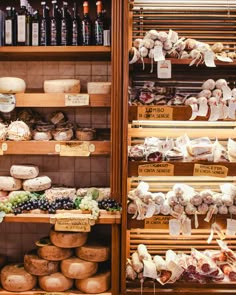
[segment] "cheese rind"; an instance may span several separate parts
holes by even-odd
[[[73,254],[73,250],[68,248],[62,248],[55,246],[51,244],[49,244],[39,248],[37,251],[38,256],[46,260],[53,261],[60,261],[68,258],[72,256]]]
[[[42,176],[31,179],[28,179],[23,182],[23,186],[24,190],[32,192],[33,191],[42,191],[47,189],[51,187],[51,179],[47,176]]]
[[[111,92],[111,82],[88,82],[87,84],[87,88],[88,94],[110,94]]]
[[[16,178],[23,179],[31,179],[37,177],[39,173],[39,168],[37,166],[33,165],[12,165],[10,169],[10,172],[11,176]]]
[[[110,248],[107,246],[103,246],[96,244],[86,244],[82,246],[75,249],[76,256],[84,260],[89,261],[96,262],[100,262],[107,261],[110,257]]]
[[[1,77],[0,80],[0,93],[10,93],[8,94],[15,93],[24,93],[26,89],[26,84],[24,80],[20,78],[14,77]]]
[[[22,181],[13,177],[9,176],[0,176],[0,190],[9,191],[13,191],[20,190],[22,186]]]
[[[39,284],[40,288],[48,292],[62,292],[72,288],[73,284],[73,280],[65,277],[62,273],[57,272],[57,273],[52,274],[47,276],[43,276],[39,277]]]
[[[80,93],[80,80],[76,79],[58,79],[54,80],[45,80],[44,83],[44,92],[47,93]]]
[[[53,230],[51,230],[50,233],[50,239],[52,243],[53,244],[58,247],[65,248],[74,248],[79,247],[85,244],[87,240],[88,234],[85,232],[75,232],[77,233],[71,232],[57,232]]]

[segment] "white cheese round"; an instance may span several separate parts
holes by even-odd
[[[0,93],[24,93],[26,88],[26,84],[24,80],[20,78],[14,77],[1,77],[0,80]]]
[[[51,187],[51,179],[47,176],[42,176],[31,179],[28,179],[23,182],[23,186],[24,190],[32,192],[33,191],[42,191],[47,189]]]
[[[88,94],[110,94],[111,92],[111,82],[88,82],[87,84],[87,88]]]
[[[71,232],[57,232],[53,230],[51,230],[50,233],[50,239],[52,243],[53,244],[58,247],[65,248],[74,248],[79,247],[86,243],[88,235],[86,232],[75,232],[77,233]]]
[[[44,83],[44,92],[47,93],[80,93],[80,80],[74,79],[58,79],[54,80],[45,80]]]
[[[11,176],[16,178],[23,179],[31,179],[37,177],[39,173],[39,168],[37,166],[33,165],[12,165],[10,169],[10,172]]]
[[[62,292],[72,288],[73,284],[73,280],[65,277],[62,273],[57,272],[57,273],[52,274],[47,276],[43,276],[39,277],[39,284],[40,288],[48,292]]]
[[[9,191],[11,191],[20,190],[22,186],[22,181],[13,177],[9,176],[0,176],[0,190]]]
[[[84,260],[89,261],[96,262],[100,262],[107,261],[110,257],[110,248],[107,246],[102,246],[98,244],[86,244],[82,246],[75,249],[76,256]]]
[[[77,289],[78,289],[82,292],[88,294],[96,294],[106,292],[110,287],[110,280],[111,278],[110,271],[106,271],[108,272],[96,274],[93,276],[88,278],[75,280],[75,284]]]

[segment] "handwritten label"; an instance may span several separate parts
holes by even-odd
[[[174,217],[168,216],[153,216],[153,217],[145,219],[145,221],[144,228],[149,229],[154,229],[158,228],[167,229],[169,228],[169,220]]]
[[[157,106],[145,107],[141,106],[139,107],[138,108],[138,120],[173,120],[173,108],[167,106],[155,107]]]
[[[65,106],[89,106],[89,94],[66,94],[65,97]]]
[[[92,227],[90,226],[95,224],[95,220],[91,218],[91,214],[69,214],[64,213],[66,214],[57,214],[53,217],[51,218],[50,223],[56,224],[55,225],[55,230],[58,231],[82,232],[90,232],[91,228]]]
[[[154,163],[156,164],[152,164],[140,165],[138,168],[138,175],[141,176],[157,176],[155,175],[162,176],[173,176],[174,174],[174,166],[173,164],[165,163]]]
[[[223,178],[227,177],[228,173],[228,168],[224,166],[220,165],[211,165],[195,164],[194,167],[193,176],[210,176]]]
[[[90,156],[90,146],[89,142],[85,142],[81,143],[71,143],[61,144],[60,147],[60,156],[72,156],[74,157],[79,156],[86,157]],[[95,149],[94,144],[92,150],[94,151]]]

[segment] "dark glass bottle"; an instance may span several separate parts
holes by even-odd
[[[59,41],[58,38],[59,34],[58,29],[58,18],[57,5],[57,1],[55,0],[53,1],[52,2],[52,15],[50,21],[50,45],[53,46],[59,45]]]
[[[20,3],[20,10],[18,11],[17,18],[17,45],[20,46],[25,46],[26,44],[26,19],[27,15],[26,6],[26,2],[25,0],[21,0]]]
[[[10,7],[6,7],[6,12],[5,25],[4,42],[5,46],[12,46],[13,44],[13,35],[14,19],[12,13],[12,8]]]
[[[66,46],[64,45],[70,45],[70,40],[69,35],[70,37],[69,30],[69,22],[67,14],[67,2],[63,2],[62,13],[60,29],[61,27],[61,40],[60,45]]]
[[[81,21],[78,14],[77,9],[77,4],[78,3],[74,2],[73,9],[72,30],[72,45],[76,46],[81,45]]]
[[[49,9],[47,9],[46,4],[46,2],[41,2],[42,8],[42,18],[40,24],[40,44],[41,46],[45,46],[50,45],[50,35],[49,18],[49,12],[48,14]]]
[[[31,32],[32,34],[31,29],[32,18],[31,11],[31,6],[27,3],[26,21],[26,45],[29,45],[27,46],[31,45]]]
[[[83,6],[83,18],[81,24],[81,29],[82,41],[82,45],[89,46],[87,45],[92,45],[92,30],[91,21],[89,17],[89,8],[88,1],[84,1]]]
[[[13,45],[16,46],[17,44],[17,13],[15,7],[12,7],[12,11],[13,23]]]
[[[32,46],[39,46],[40,42],[40,22],[39,11],[37,10],[33,12],[32,20],[32,24],[31,29],[32,33],[31,37],[32,36],[31,42]]]
[[[97,16],[94,23],[94,44],[97,45],[103,45],[103,40],[104,22],[102,10],[102,1],[98,1],[96,2],[97,10]]]

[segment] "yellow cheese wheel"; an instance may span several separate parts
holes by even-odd
[[[88,278],[84,279],[79,279],[75,281],[76,288],[82,292],[88,294],[96,294],[101,293],[107,291],[110,287],[110,271],[108,271],[104,273],[100,273]]]
[[[40,288],[48,292],[62,292],[72,288],[73,284],[73,280],[65,277],[62,273],[57,272],[57,273],[52,274],[47,276],[43,276],[39,277],[39,284]]]
[[[86,232],[75,232],[77,233],[69,232],[57,232],[53,230],[51,230],[50,233],[50,239],[52,243],[53,244],[58,247],[65,248],[74,248],[79,247],[86,243],[88,235]]]
[[[61,270],[64,275],[69,278],[74,279],[81,279],[86,278],[91,276],[97,272],[98,265],[96,262],[92,262],[86,261],[76,257],[73,257],[66,259],[61,262]]]
[[[0,80],[0,93],[21,93],[25,92],[26,86],[26,84],[24,80],[20,78],[14,77],[1,77]]]
[[[80,80],[76,79],[58,79],[54,80],[45,80],[44,83],[44,92],[47,93],[80,93]]]
[[[7,290],[7,291],[16,292],[21,292],[28,291],[35,287],[35,286],[37,282],[37,278],[34,276],[30,274],[25,270],[23,265],[16,264],[12,264],[4,267],[1,271],[1,281],[3,288]]]
[[[110,257],[110,248],[107,246],[102,246],[98,244],[89,244],[89,243],[75,249],[76,256],[84,260],[96,262],[102,262],[108,260]]]
[[[38,256],[41,258],[51,261],[60,261],[67,258],[71,257],[73,254],[73,250],[68,248],[61,248],[51,244],[49,240],[48,240],[47,244],[40,246],[38,250],[37,251]]]

